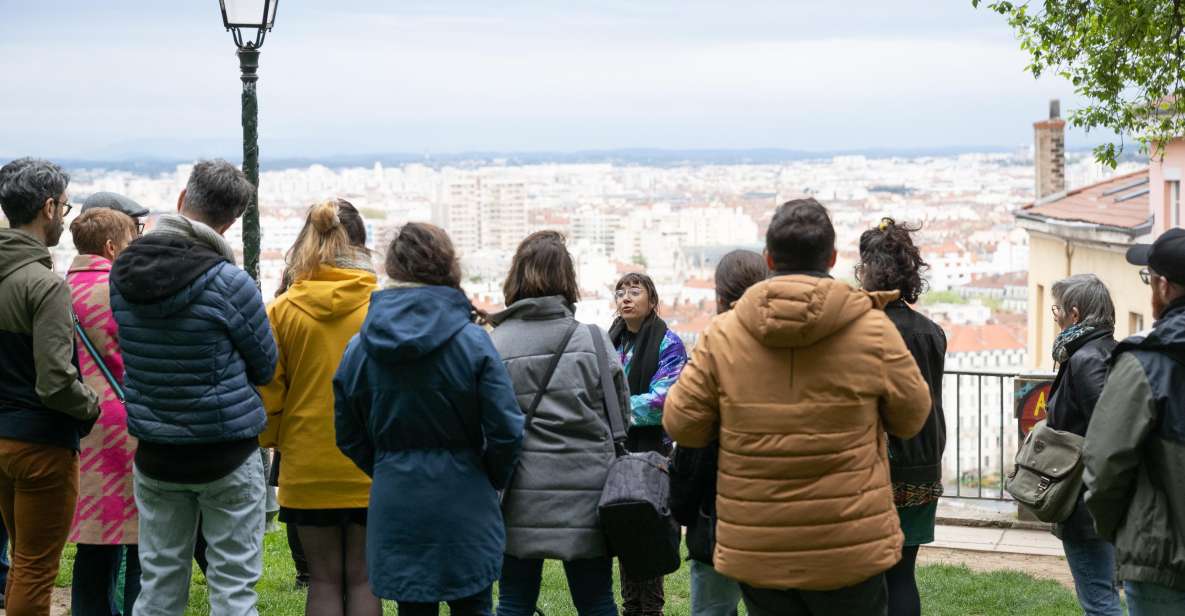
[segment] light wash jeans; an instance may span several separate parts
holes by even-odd
[[[136,616],[179,616],[186,611],[199,513],[202,521],[202,532],[208,544],[207,555],[209,564],[207,575],[211,616],[258,616],[255,586],[261,576],[265,505],[265,481],[260,455],[251,455],[240,467],[217,481],[201,484],[182,484],[153,480],[134,469],[134,492],[139,515],[139,553],[142,571],[141,592],[135,606]]]
[[[737,613],[738,605],[742,599],[741,589],[739,583],[718,573],[713,567],[705,563],[692,559],[690,563],[690,616],[729,616]]]
[[[1063,539],[1063,549],[1074,580],[1077,597],[1085,616],[1124,616],[1115,579],[1115,563],[1114,546],[1100,539],[1082,541]]]
[[[1185,613],[1185,592],[1156,584],[1143,582],[1125,581],[1125,593],[1129,610],[1129,616],[1179,616]]]

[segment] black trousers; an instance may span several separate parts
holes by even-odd
[[[493,614],[492,593],[492,586],[472,596],[447,602],[452,616],[489,616]],[[401,616],[437,616],[439,612],[439,602],[424,603],[397,601],[397,613]]]
[[[761,589],[741,584],[743,598],[749,616],[887,616],[887,588],[884,574],[879,574],[856,585],[830,591],[784,590]]]
[[[137,546],[78,544],[72,572],[73,578],[71,593],[72,614],[76,616],[113,616],[121,613],[116,607],[116,594],[122,592],[123,615],[131,614],[140,590],[140,570]],[[126,562],[125,583],[124,588],[119,589],[117,583],[121,562]]]

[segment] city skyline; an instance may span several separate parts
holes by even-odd
[[[658,148],[680,150],[774,148],[824,152],[922,148],[1012,148],[1032,142],[1027,123],[1040,116],[1048,98],[1061,98],[1067,111],[1078,104],[1070,85],[1057,78],[1035,80],[1024,71],[1026,60],[1001,17],[960,2],[845,3],[840,7],[762,1],[731,9],[704,2],[602,3],[596,7],[555,7],[529,1],[491,7],[475,2],[387,4],[357,0],[325,5],[289,0],[282,4],[261,58],[260,108],[262,156],[310,158],[390,152],[433,154],[473,151],[535,152]],[[0,100],[0,158],[24,155],[105,160],[133,157],[234,156],[239,150],[238,68],[229,35],[223,31],[215,3],[158,4],[62,2],[51,7],[24,4],[0,22],[0,70],[22,95]],[[1070,147],[1091,146],[1108,136],[1070,132]]]

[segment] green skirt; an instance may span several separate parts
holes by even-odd
[[[935,501],[929,504],[897,508],[901,528],[905,537],[904,546],[917,546],[933,542],[938,502]]]

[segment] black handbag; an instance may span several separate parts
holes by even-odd
[[[618,558],[624,575],[636,579],[650,579],[674,572],[680,568],[680,528],[669,507],[670,489],[669,460],[658,452],[628,453],[624,447],[626,433],[616,389],[612,379],[606,347],[602,333],[595,325],[589,325],[598,357],[602,398],[617,456],[610,467],[598,506],[598,513],[611,553]]]

